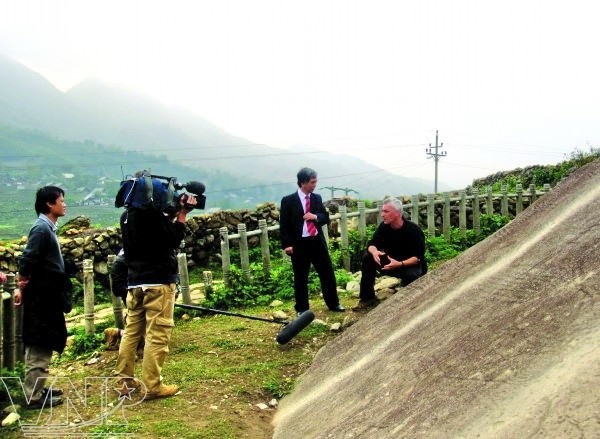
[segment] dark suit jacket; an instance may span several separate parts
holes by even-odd
[[[280,210],[280,236],[282,249],[295,245],[298,240],[302,237],[304,208],[303,204],[300,200],[297,191],[282,198]],[[320,195],[312,193],[310,196],[310,212],[317,216],[316,223],[320,239],[325,239],[320,227],[329,223],[329,215],[324,206]]]

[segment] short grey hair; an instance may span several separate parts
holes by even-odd
[[[316,178],[317,176],[317,172],[313,169],[307,167],[303,167],[305,168],[300,169],[297,174],[297,184],[299,188],[303,183],[308,183],[312,178]]]
[[[383,199],[383,204],[390,204],[394,206],[394,208],[402,214],[403,212],[403,205],[401,200],[397,198],[393,197],[387,197]]]

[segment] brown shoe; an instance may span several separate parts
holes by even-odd
[[[129,396],[135,392],[137,394],[142,384],[141,381],[134,378],[122,378],[117,381],[114,390],[118,392],[120,397],[126,396],[131,397]]]
[[[156,392],[148,392],[144,399],[147,400],[151,400],[161,398],[165,398],[170,397],[176,395],[180,388],[176,385],[165,385],[161,384],[159,390]]]
[[[379,303],[379,299],[375,298],[371,299],[365,300],[360,300],[357,305],[352,308],[353,311],[362,311],[370,309],[376,307]]]

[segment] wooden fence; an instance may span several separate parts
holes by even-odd
[[[465,232],[470,224],[475,233],[480,233],[481,214],[499,214],[509,217],[509,200],[514,200],[514,216],[520,214],[524,209],[524,199],[528,199],[528,206],[551,189],[547,184],[542,191],[537,191],[534,185],[530,185],[529,190],[525,192],[521,185],[517,185],[515,193],[510,194],[505,186],[501,188],[500,194],[493,194],[491,187],[484,195],[480,195],[478,189],[473,189],[469,195],[463,190],[458,192],[458,197],[451,197],[450,193],[444,193],[440,200],[433,194],[427,195],[426,201],[419,201],[419,195],[412,195],[410,203],[404,204],[404,216],[420,225],[431,236],[435,236],[438,229],[436,222],[436,207],[443,206],[441,233],[448,238],[451,230],[451,210],[454,204],[458,204],[458,229]],[[266,220],[259,220],[259,229],[247,232],[245,224],[238,224],[238,234],[229,234],[227,227],[220,228],[223,279],[226,286],[230,286],[231,262],[230,241],[237,241],[239,245],[240,265],[244,278],[250,280],[250,269],[248,237],[259,236],[264,273],[268,274],[270,270],[269,232],[279,230],[279,225],[267,227]],[[350,218],[358,217],[358,231],[360,239],[366,241],[367,214],[377,213],[377,225],[382,221],[380,215],[383,202],[378,200],[376,208],[367,209],[364,202],[358,202],[358,211],[348,212],[346,206],[339,206],[339,213],[329,216],[332,221],[339,220],[339,241],[343,259],[343,267],[350,271],[349,236],[348,224]],[[424,221],[420,214],[421,209],[426,207],[426,216]],[[494,200],[499,200],[499,209],[494,211]],[[328,227],[322,227],[322,231],[328,239]],[[471,220],[468,225],[468,209]]]

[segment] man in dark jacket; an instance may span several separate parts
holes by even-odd
[[[375,294],[374,287],[377,272],[379,271],[389,276],[394,276],[400,278],[404,287],[424,274],[426,270],[425,255],[425,235],[418,225],[403,218],[403,209],[402,202],[396,198],[386,198],[383,202],[383,206],[381,212],[382,222],[377,228],[368,244],[367,251],[362,260],[359,303],[352,309],[356,311],[367,309],[376,305],[378,300]]]
[[[282,198],[280,210],[280,234],[282,248],[291,258],[294,275],[295,308],[299,315],[309,309],[308,284],[309,271],[311,263],[315,268],[320,280],[324,300],[330,311],[339,312],[345,311],[344,307],[339,303],[334,272],[327,246],[321,227],[329,223],[329,215],[324,206],[320,195],[313,193],[317,184],[317,172],[309,168],[302,168],[297,175],[297,184],[299,189],[295,192]]]
[[[38,408],[61,404],[60,389],[48,389],[44,387],[48,376],[48,370],[53,351],[62,353],[66,344],[67,332],[64,313],[69,312],[71,306],[69,297],[71,284],[65,270],[65,265],[56,233],[56,223],[59,217],[65,216],[66,208],[63,189],[53,186],[39,188],[36,195],[35,210],[39,217],[29,232],[27,244],[19,261],[18,288],[15,292],[15,305],[23,307],[23,338],[25,349],[25,359],[26,373],[24,387],[29,408]]]
[[[124,254],[128,270],[127,317],[125,331],[121,340],[116,368],[117,375],[123,379],[123,385],[129,389],[139,387],[141,383],[134,379],[136,348],[145,335],[145,343],[142,366],[142,380],[147,390],[145,399],[165,398],[175,395],[179,389],[177,385],[167,385],[162,382],[161,371],[169,349],[169,343],[174,325],[173,315],[178,273],[176,251],[184,237],[185,231],[186,215],[193,209],[197,202],[195,196],[189,195],[186,200],[182,199],[174,217],[154,208],[128,208],[121,220],[121,228]]]

